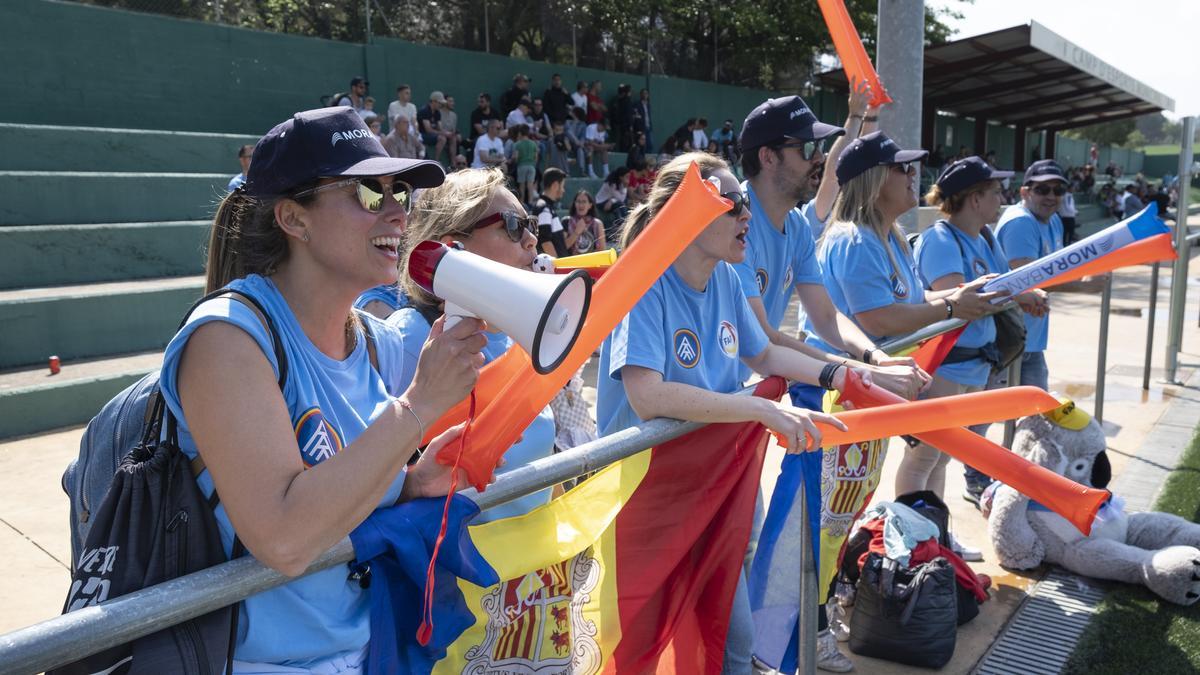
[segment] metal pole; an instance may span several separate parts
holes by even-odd
[[[816,671],[816,658],[818,623],[817,617],[818,607],[817,571],[814,562],[811,548],[812,534],[807,505],[805,481],[801,479],[798,494],[801,506],[801,526],[799,556],[801,558],[798,619],[797,625],[798,665],[797,672],[814,675]]]
[[[371,41],[372,32],[371,25],[371,17],[370,0],[364,0],[364,7],[366,22],[365,26],[366,28],[366,37],[365,42],[370,45]]]
[[[490,25],[488,8],[488,4],[487,0],[484,0],[483,5],[485,49],[485,53],[490,53]]]
[[[1160,269],[1160,262],[1156,261],[1153,265],[1149,301],[1146,340],[1143,372],[1142,389],[1148,392],[1150,379],[1155,322]]]
[[[878,0],[877,68],[881,78],[895,102],[881,110],[880,128],[886,129],[889,136],[903,148],[921,148],[921,134],[923,87],[923,67],[925,28],[924,0]],[[897,220],[906,232],[917,232],[917,210],[912,209]]]
[[[1182,120],[1182,144],[1179,164],[1176,239],[1176,247],[1178,255],[1173,267],[1165,365],[1165,380],[1172,383],[1176,382],[1178,354],[1181,349],[1183,321],[1185,307],[1188,263],[1187,250],[1187,231],[1186,222],[1191,180],[1191,170],[1193,159],[1193,138],[1195,130],[1195,117],[1187,117]]]
[[[1009,366],[1007,386],[1011,387],[1020,385],[1021,381],[1022,358],[1018,357]],[[1005,420],[1002,445],[1007,448],[1011,449],[1015,433],[1016,419]]]
[[[1106,377],[1107,361],[1107,350],[1112,289],[1112,273],[1106,275],[1105,288],[1102,293],[1096,380],[1094,415],[1097,421],[1102,423]]]

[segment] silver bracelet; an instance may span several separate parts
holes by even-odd
[[[401,399],[397,399],[397,404],[402,408],[412,414],[412,415],[417,422],[419,427],[419,432],[417,444],[419,447],[425,435],[425,427],[421,419],[408,401]]]

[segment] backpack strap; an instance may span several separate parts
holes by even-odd
[[[379,366],[376,341],[373,329],[367,316],[367,312],[356,308],[355,311],[363,328],[368,356],[371,365],[378,374],[382,375]]]

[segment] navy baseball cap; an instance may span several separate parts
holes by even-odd
[[[1000,180],[1011,178],[1015,172],[996,170],[985,161],[976,155],[949,164],[941,173],[936,182],[943,197],[948,198],[976,184],[993,179]]]
[[[1029,184],[1035,182],[1041,182],[1053,180],[1058,180],[1066,183],[1067,179],[1060,165],[1052,159],[1044,159],[1033,162],[1025,171],[1023,179],[1023,184]]]
[[[743,149],[752,149],[785,139],[810,140],[819,140],[846,133],[844,128],[820,122],[800,96],[792,96],[769,99],[752,110],[745,120],[739,138],[739,142]]]
[[[845,185],[849,181],[876,166],[901,164],[924,159],[929,153],[923,150],[903,150],[891,139],[880,130],[854,139],[846,147],[837,161],[836,176],[840,185]]]
[[[417,188],[436,187],[444,181],[445,173],[440,164],[436,161],[391,158],[361,118],[352,108],[342,106],[321,108],[297,113],[290,119],[276,126],[259,140],[255,148],[251,165],[243,188],[250,196],[271,196],[282,195],[297,187],[324,177],[368,177],[393,175]]]

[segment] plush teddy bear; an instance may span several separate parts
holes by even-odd
[[[989,534],[1000,563],[1007,568],[1030,569],[1044,562],[1056,564],[1080,575],[1143,585],[1166,600],[1189,606],[1200,599],[1200,526],[1177,516],[1158,512],[1124,513],[1121,499],[1116,495],[1100,509],[1090,535],[1086,536],[1059,515],[1004,484],[996,489],[989,518]],[[1068,400],[1062,406],[1043,415],[1030,416],[1019,421],[1012,450],[1027,459],[1083,485],[1105,489],[1111,476],[1103,430],[1092,417]]]

